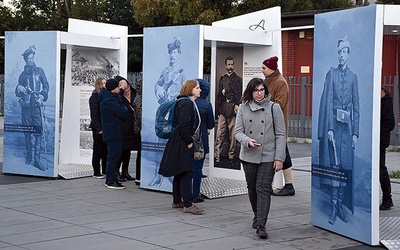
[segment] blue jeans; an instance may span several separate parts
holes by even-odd
[[[255,164],[253,163],[243,163],[244,169],[247,185],[249,198],[252,208],[254,214],[258,219],[260,224],[264,225],[266,224],[270,208],[271,201],[272,187],[273,178],[275,173],[275,169],[273,167],[273,162],[268,162],[266,163]]]
[[[202,171],[205,158],[204,158],[200,160],[194,160],[194,164],[193,181],[193,189],[192,196],[195,197],[199,197],[200,195],[200,188],[202,175]]]
[[[110,184],[118,181],[117,179],[116,172],[117,166],[119,162],[122,150],[122,140],[113,140],[107,142],[107,147],[108,153],[107,157],[106,174],[106,184]]]

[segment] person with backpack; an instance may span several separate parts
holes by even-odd
[[[201,90],[198,81],[193,79],[189,79],[184,82],[180,90],[180,93],[177,99],[173,116],[173,126],[175,129],[167,143],[160,163],[159,174],[165,177],[173,177],[172,190],[173,199],[172,208],[183,209],[183,213],[190,213],[196,215],[202,214],[204,210],[200,208],[192,203],[192,191],[193,169],[194,156],[193,141],[192,135],[193,136],[200,121],[200,118],[194,110],[196,106],[195,101],[200,95]]]
[[[215,121],[214,114],[211,103],[206,99],[209,95],[210,89],[209,83],[202,79],[197,79],[200,85],[201,90],[200,97],[195,100],[197,106],[201,117],[201,135],[204,148],[204,152],[205,154],[209,153],[209,147],[208,130],[215,128]],[[192,196],[192,202],[195,203],[202,202],[205,200],[200,196],[200,192],[201,180],[203,176],[202,170],[205,158],[194,161],[193,189]]]

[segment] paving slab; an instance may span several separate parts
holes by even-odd
[[[237,250],[241,249],[298,250],[329,249],[357,250],[366,249],[385,249],[381,246],[371,248],[365,244],[311,225],[310,221],[311,215],[311,144],[299,143],[288,143],[292,155],[294,183],[297,195],[289,197],[272,197],[271,208],[267,228],[270,237],[266,240],[260,240],[251,227],[252,211],[247,195],[232,196],[216,199],[208,199],[198,205],[205,209],[204,215],[197,216],[183,213],[180,209],[171,209],[172,194],[141,189],[132,182],[125,182],[127,190],[109,190],[104,187],[104,181],[90,177],[69,180],[0,174],[0,250],[11,249],[51,250],[132,249],[200,249]],[[380,218],[400,217],[400,181],[392,178],[392,189],[395,206],[390,211],[380,211]],[[400,171],[400,152],[387,152],[387,162],[389,171]],[[0,152],[2,152],[3,138],[0,134]],[[2,166],[2,153],[0,153],[0,171]],[[209,172],[207,166],[203,172]]]

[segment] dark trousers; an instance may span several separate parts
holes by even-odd
[[[136,174],[135,178],[136,180],[140,180],[141,172],[141,148],[139,148],[137,152],[136,165]]]
[[[192,205],[191,196],[192,198],[192,187],[193,171],[187,171],[175,176],[174,177],[172,187],[173,203],[178,203],[182,201],[183,200],[185,208],[186,207],[191,207]]]
[[[102,135],[97,133],[98,132],[94,130],[92,131],[93,137],[93,145],[92,164],[94,172],[94,175],[105,174],[106,174],[107,153],[107,144],[103,142],[102,137]],[[101,173],[100,171],[101,168]]]
[[[116,170],[119,171],[119,169],[122,163],[122,169],[124,172],[124,170],[128,171],[128,169],[130,161],[131,154],[131,150],[127,149],[123,149],[121,153],[120,161],[119,162]]]
[[[204,158],[200,160],[194,160],[194,164],[193,179],[193,191],[192,196],[195,197],[199,197],[200,195],[200,190],[202,174],[202,171],[205,158]]]
[[[391,198],[391,186],[390,179],[387,168],[385,164],[386,160],[386,148],[384,147],[380,147],[380,183],[383,195],[383,198]]]
[[[252,208],[254,214],[258,219],[260,224],[264,225],[266,224],[270,208],[271,200],[271,195],[273,191],[272,186],[273,178],[275,173],[273,166],[273,162],[269,162],[260,164],[246,163],[243,164],[247,185],[249,198]]]
[[[122,140],[115,140],[111,141],[108,141],[107,144],[108,154],[107,158],[106,179],[106,184],[110,184],[114,182],[117,182],[116,169],[120,159],[122,148]]]

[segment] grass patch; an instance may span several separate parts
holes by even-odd
[[[395,171],[391,172],[389,176],[391,177],[389,178],[393,178],[400,179],[400,171]]]
[[[297,143],[297,139],[293,137],[290,137],[289,140],[290,143]]]

